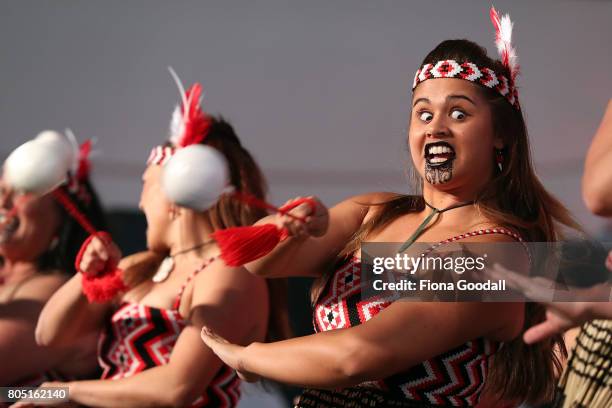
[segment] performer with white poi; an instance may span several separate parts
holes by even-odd
[[[284,290],[283,282],[268,284],[265,280],[250,274],[243,268],[230,268],[215,260],[219,250],[210,235],[216,230],[230,226],[249,225],[264,215],[260,210],[254,210],[227,196],[219,197],[228,187],[263,199],[265,191],[264,179],[256,163],[241,143],[230,124],[221,118],[213,117],[202,111],[200,105],[201,86],[197,83],[185,92],[179,82],[182,102],[173,115],[170,143],[152,149],[144,176],[140,206],[147,219],[147,251],[122,259],[118,249],[106,238],[97,234],[88,241],[77,260],[77,266],[84,276],[118,275],[126,286],[126,290],[116,292],[108,302],[89,304],[83,293],[80,277],[75,277],[60,289],[43,310],[39,323],[39,340],[44,344],[69,344],[73,339],[102,331],[98,358],[103,370],[102,380],[44,384],[69,387],[70,400],[90,406],[199,406],[234,407],[239,400],[239,380],[233,370],[224,365],[199,339],[200,326],[209,323],[241,345],[271,337],[274,330],[280,339],[285,334],[282,316],[270,316],[276,299],[283,299],[278,290]],[[284,310],[283,304],[273,310]]]
[[[97,228],[105,228],[105,221],[98,199],[89,180],[89,152],[92,144],[88,141],[79,149],[73,139],[52,131],[44,131],[36,138],[17,148],[5,161],[0,186],[0,359],[0,385],[36,386],[46,381],[76,378],[90,378],[96,374],[96,337],[84,337],[68,347],[41,347],[35,343],[35,329],[39,314],[47,300],[75,272],[73,260],[87,234],[55,198],[57,193],[69,198],[80,211],[85,214]]]

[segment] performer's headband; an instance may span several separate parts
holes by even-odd
[[[519,72],[518,59],[514,48],[511,42],[512,28],[513,24],[507,14],[500,18],[496,10],[492,7],[490,11],[490,17],[496,32],[496,44],[503,66],[508,68],[510,77],[495,71],[489,67],[479,66],[471,62],[460,62],[453,60],[444,60],[424,65],[416,71],[412,89],[414,90],[418,84],[428,79],[441,78],[456,78],[470,81],[494,90],[507,99],[511,105],[520,110],[520,105],[518,101],[518,93],[516,87],[516,78]]]
[[[147,165],[164,165],[172,156],[176,150],[174,147],[166,146],[157,146],[152,149],[148,159],[147,160]]]
[[[504,97],[514,106],[519,110],[518,97],[516,89],[511,83],[505,75],[496,73],[491,69],[487,67],[478,67],[476,64],[469,62],[460,63],[454,60],[443,60],[433,64],[425,64],[416,72],[412,88],[414,90],[419,83],[432,78],[455,78],[467,80],[484,86],[494,90]]]

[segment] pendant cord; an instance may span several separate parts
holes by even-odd
[[[398,251],[398,253],[404,252],[406,250],[415,242],[429,224],[432,219],[438,215],[447,211],[458,208],[474,204],[476,201],[468,201],[470,202],[456,204],[443,209],[439,209],[431,205],[426,201],[424,199],[424,203],[432,210],[430,214],[425,218],[417,228],[413,234],[404,242]]]
[[[179,255],[198,249],[215,242],[215,240],[209,240],[189,248],[180,251],[174,254],[170,254],[168,255],[171,259]]]
[[[474,204],[476,202],[473,200],[468,202],[455,204],[443,209],[438,209],[430,204],[426,201],[424,199],[424,202],[427,206],[433,210],[434,210],[439,213],[443,213],[450,210],[470,205]]]

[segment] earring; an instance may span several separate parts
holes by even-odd
[[[503,170],[503,164],[504,160],[503,151],[502,149],[495,149],[496,162],[500,172],[504,171]]]
[[[59,236],[55,234],[50,242],[48,250],[51,251],[52,251],[57,248],[57,247],[59,243]]]

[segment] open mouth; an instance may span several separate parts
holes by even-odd
[[[4,213],[0,213],[0,243],[6,242],[15,232],[18,228],[20,223],[18,218],[14,216],[10,217]]]
[[[435,167],[443,165],[452,161],[455,157],[455,151],[453,147],[449,143],[442,141],[439,142],[429,143],[424,147],[425,157],[426,163],[431,167]]]

